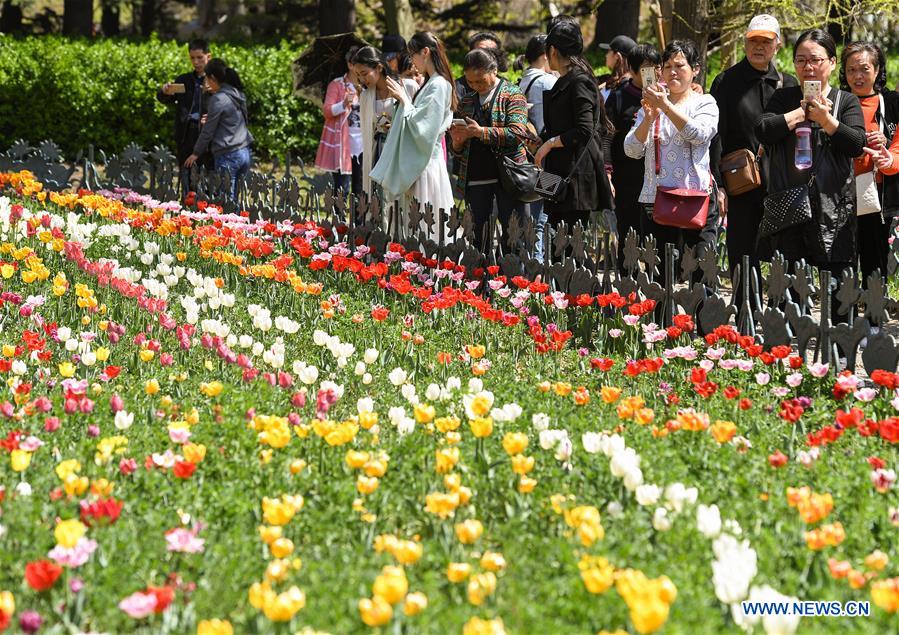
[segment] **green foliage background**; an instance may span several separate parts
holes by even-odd
[[[117,152],[133,141],[145,149],[161,144],[173,148],[173,110],[154,99],[159,85],[190,69],[184,45],[155,38],[137,42],[125,39],[73,40],[57,36],[26,37],[21,38],[0,34],[0,121],[0,149],[5,149],[20,138],[34,144],[52,138],[70,158],[90,144],[109,152]],[[283,158],[287,150],[308,162],[313,160],[323,126],[319,105],[293,95],[290,65],[304,46],[282,40],[278,45],[256,45],[214,44],[213,53],[237,69],[245,85],[257,159]],[[899,77],[899,56],[888,55],[888,87],[893,87]],[[707,58],[706,86],[722,68],[719,54]],[[778,67],[792,73],[791,49],[783,48],[778,55]],[[606,72],[601,54],[590,59],[598,73]],[[453,55],[452,64],[455,77],[461,75],[461,56]],[[510,70],[506,76],[516,82],[520,73]]]
[[[139,43],[121,39],[73,40],[52,36],[15,38],[0,33],[0,117],[0,148],[6,148],[20,138],[33,143],[52,138],[70,156],[90,144],[107,151],[118,151],[133,141],[146,149],[161,144],[172,146],[174,109],[155,100],[157,86],[190,69],[185,47],[173,41],[162,42],[154,38]],[[321,111],[316,104],[293,96],[290,64],[298,55],[301,48],[283,40],[278,46],[236,46],[216,43],[212,52],[237,70],[245,84],[252,132],[256,140],[255,152],[259,157],[281,156],[288,150],[306,159],[314,156],[321,130]]]

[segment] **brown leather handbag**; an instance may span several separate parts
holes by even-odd
[[[701,230],[705,225],[707,220],[709,204],[709,195],[707,191],[688,188],[669,188],[657,186],[652,215],[652,220],[659,225],[675,227],[688,230]],[[660,167],[661,155],[659,133],[659,121],[657,118],[653,136],[655,151],[655,172],[658,177]]]
[[[736,150],[721,157],[720,168],[723,176],[725,189],[728,195],[739,195],[757,189],[762,183],[757,158],[751,150],[745,148]]]

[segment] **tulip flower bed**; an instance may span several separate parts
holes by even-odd
[[[878,372],[867,380],[805,363],[786,348],[765,349],[727,327],[701,338],[685,315],[665,330],[652,324],[653,304],[617,295],[566,297],[541,282],[434,261],[393,245],[383,258],[343,240],[342,228],[256,222],[206,206],[193,211],[125,191],[48,194],[28,173],[0,175],[0,513],[0,631],[264,633],[492,633],[713,633],[755,628],[758,632],[893,632],[899,608],[899,504],[894,486],[899,438],[899,376]],[[871,601],[868,617],[746,617],[741,599]]]

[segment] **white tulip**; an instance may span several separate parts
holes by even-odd
[[[425,394],[425,398],[430,402],[437,401],[441,396],[441,390],[440,386],[435,383],[428,384]]]
[[[547,414],[540,412],[533,414],[531,419],[532,425],[537,432],[541,432],[548,429],[550,422],[550,418]]]
[[[324,346],[327,342],[330,336],[322,330],[316,329],[313,333],[313,342],[318,346]]]
[[[469,392],[473,393],[477,393],[483,391],[483,382],[480,378],[476,377],[472,377],[468,383],[468,388]]]
[[[600,451],[600,441],[603,435],[595,432],[587,432],[582,435],[582,444],[586,452],[590,454],[594,454]]]
[[[369,348],[364,351],[363,360],[366,364],[370,365],[374,363],[378,359],[379,353],[377,349]]]
[[[369,373],[365,373],[362,378],[362,383],[365,385],[369,385],[372,383],[373,379],[372,375]]]
[[[369,397],[365,397],[357,400],[357,411],[360,415],[364,413],[374,412],[374,400]]]
[[[652,484],[646,484],[640,486],[636,489],[635,496],[638,503],[642,506],[656,505],[661,495],[662,491],[659,486]]]
[[[670,530],[672,526],[672,521],[664,507],[657,507],[654,514],[652,523],[655,530],[664,532]]]
[[[408,435],[414,431],[416,423],[414,419],[409,417],[404,417],[397,425],[398,433],[402,436]]]
[[[97,360],[95,352],[90,351],[82,355],[81,359],[81,363],[88,367],[93,366]]]
[[[300,381],[307,385],[312,385],[317,381],[319,373],[317,367],[313,366],[307,366],[298,373]]]
[[[134,414],[120,409],[115,415],[114,422],[116,429],[123,430],[130,428],[133,423],[134,418]]]
[[[715,505],[707,506],[700,504],[697,508],[697,514],[696,521],[698,531],[707,538],[711,539],[715,538],[720,534],[722,523],[719,508]]]
[[[407,376],[406,371],[401,368],[396,367],[389,373],[388,378],[392,385],[398,387],[405,383]]]
[[[367,371],[367,367],[364,361],[358,360],[354,368],[354,373],[356,376],[360,376],[364,375]]]

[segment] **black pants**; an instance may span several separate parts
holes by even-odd
[[[476,248],[484,254],[486,248],[490,247],[493,228],[487,225],[493,210],[493,205],[495,200],[498,212],[498,217],[503,230],[502,246],[504,254],[509,254],[512,247],[508,243],[508,223],[513,214],[517,215],[521,228],[525,222],[525,203],[514,199],[497,183],[466,186],[465,200],[472,214],[475,235],[474,240]],[[485,228],[488,232],[486,244],[484,238]]]
[[[751,269],[755,272],[756,276],[760,276],[758,251],[756,246],[759,227],[763,213],[763,203],[766,192],[761,187],[744,194],[728,197],[727,229],[725,234],[727,247],[729,273],[736,292],[735,302],[738,307],[742,304],[743,295],[742,280],[733,279],[737,265],[742,268],[743,256],[748,255]]]
[[[862,285],[867,288],[868,278],[875,270],[879,270],[881,277],[885,277],[887,273],[887,258],[889,251],[889,231],[892,219],[883,217],[878,212],[857,217],[857,235],[859,259],[859,267]]]
[[[638,243],[646,236],[647,217],[642,206],[634,195],[633,200],[627,200],[622,196],[617,196],[615,212],[616,219],[618,240],[617,261],[618,268],[621,273],[625,273],[623,268],[624,258],[624,247],[629,231],[633,228],[638,238]],[[635,194],[639,194],[639,189]]]
[[[197,190],[197,183],[192,182],[191,177],[191,168],[184,168],[184,163],[189,156],[193,153],[193,149],[199,136],[199,126],[196,124],[188,123],[182,139],[178,142],[176,154],[176,158],[179,168],[179,174],[181,186],[181,195],[186,196],[188,192]],[[208,172],[214,171],[214,159],[211,152],[207,151],[197,159],[197,168],[203,168]]]

